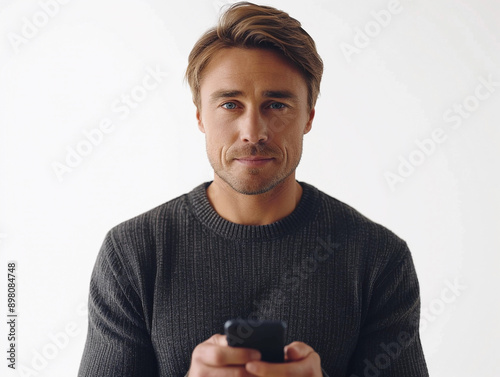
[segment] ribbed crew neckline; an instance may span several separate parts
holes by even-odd
[[[297,182],[302,186],[303,190],[299,203],[291,214],[273,223],[266,225],[244,225],[231,222],[221,217],[210,204],[206,192],[207,187],[211,184],[211,181],[200,184],[187,194],[190,209],[196,218],[205,226],[215,233],[225,238],[237,240],[251,239],[256,240],[260,239],[265,240],[276,238],[292,233],[305,224],[317,213],[320,200],[319,191],[313,186],[303,182]]]

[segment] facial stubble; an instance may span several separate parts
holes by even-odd
[[[280,170],[269,179],[267,179],[263,182],[254,182],[257,187],[242,180],[237,176],[228,172],[229,168],[224,169],[221,163],[211,160],[210,155],[207,144],[207,154],[211,165],[216,175],[238,193],[246,195],[259,195],[270,191],[282,183],[294,173],[301,159],[303,143],[303,139],[300,140],[299,151],[297,159],[289,169],[280,174]],[[239,156],[253,156],[257,155],[265,157],[272,157],[277,159],[276,149],[270,147],[265,144],[255,144],[244,148],[235,153],[229,153],[227,159],[231,165],[239,163],[230,155]],[[263,168],[246,168],[243,174],[248,175],[248,179],[252,180],[252,176],[256,179],[263,174]],[[283,161],[285,156],[279,153],[279,160]]]

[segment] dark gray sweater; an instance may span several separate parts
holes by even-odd
[[[418,281],[410,253],[405,242],[385,228],[371,221],[347,205],[302,182],[303,196],[292,214],[270,225],[248,226],[231,223],[220,217],[211,206],[206,195],[207,182],[188,193],[115,227],[107,234],[97,259],[90,283],[88,335],[79,374],[83,376],[184,376],[189,368],[191,355],[194,347],[216,333],[222,333],[225,320],[237,318],[279,319],[288,323],[286,344],[296,340],[305,342],[319,353],[323,369],[329,376],[364,377],[390,376],[399,377],[428,376],[418,331],[420,305]]]

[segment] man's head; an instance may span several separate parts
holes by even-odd
[[[322,70],[322,63],[315,49],[313,41],[296,20],[292,19],[285,13],[269,7],[262,7],[247,3],[232,5],[222,17],[218,27],[209,31],[200,39],[191,52],[186,75],[193,91],[193,99],[197,107],[198,128],[206,135],[207,154],[216,175],[214,182],[228,185],[237,192],[249,195],[265,193],[283,182],[294,182],[294,172],[301,158],[303,135],[311,129]]]
[[[241,2],[231,5],[221,17],[217,26],[207,31],[198,41],[193,48],[189,56],[186,77],[191,89],[195,105],[200,108],[201,104],[200,95],[200,88],[204,70],[216,52],[222,49],[234,47],[271,49],[282,55],[302,73],[308,89],[308,103],[309,109],[313,109],[320,91],[320,86],[323,70],[323,63],[316,49],[315,42],[301,26],[300,22],[291,17],[287,13],[268,6],[260,6],[247,2]]]

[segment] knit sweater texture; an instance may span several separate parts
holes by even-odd
[[[324,375],[348,377],[421,377],[428,375],[419,335],[420,298],[418,281],[411,255],[406,243],[389,230],[365,217],[351,207],[301,181],[303,194],[295,210],[283,219],[268,225],[251,226],[232,223],[220,217],[210,204],[206,194],[207,182],[185,194],[115,227],[107,234],[97,258],[90,282],[88,334],[79,372],[80,377],[186,376],[194,348],[214,334],[222,333],[225,320],[240,318],[283,320],[287,323],[286,344],[299,340],[312,347],[320,356]]]

